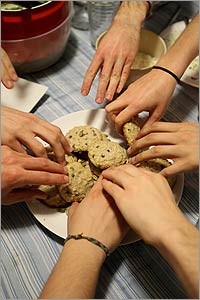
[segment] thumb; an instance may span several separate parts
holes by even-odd
[[[73,202],[71,206],[67,208],[66,212],[68,217],[70,218],[74,213],[76,210],[79,204],[78,202]]]

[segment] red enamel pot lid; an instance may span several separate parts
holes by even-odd
[[[10,10],[1,10],[1,29],[2,27],[1,36],[2,40],[17,40],[29,38],[40,35],[46,33],[55,28],[65,20],[69,16],[71,7],[69,1],[50,1],[46,3],[37,7],[34,7],[30,9],[18,10],[14,11]]]

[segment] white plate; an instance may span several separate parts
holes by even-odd
[[[161,36],[165,41],[166,45],[168,49],[173,45],[176,40],[180,35],[186,27],[186,25],[184,21],[179,21],[181,22],[177,22],[169,26],[160,34]],[[191,86],[199,88],[199,57],[200,56],[196,57],[188,67],[181,78],[181,81]]]
[[[19,79],[16,83],[15,83],[13,88],[9,89],[5,88],[3,84],[1,82],[1,104],[3,105],[11,108],[20,110],[24,112],[30,112],[46,92],[49,89],[46,86],[33,82],[20,78]]]
[[[106,114],[104,109],[96,109],[92,110],[79,111],[74,113],[69,114],[54,121],[53,124],[59,126],[64,135],[69,130],[75,126],[86,125],[90,125],[96,127],[102,131],[107,133],[112,140],[123,144],[123,141],[110,124],[107,119]],[[27,204],[30,210],[37,220],[45,227],[50,231],[64,239],[66,238],[67,234],[67,218],[66,213],[62,213],[59,209],[50,208],[43,204],[39,201],[34,201]],[[177,176],[176,182],[173,188],[173,193],[178,204],[180,200],[182,195],[184,183],[184,178],[183,174]],[[126,244],[134,242],[140,238],[132,231],[130,231],[125,238],[121,244]]]

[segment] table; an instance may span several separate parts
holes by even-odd
[[[39,224],[30,213],[25,203],[21,203],[7,207],[2,207],[2,241],[1,246],[2,299],[34,299],[38,297],[62,249],[63,240],[57,237]],[[135,243],[120,247],[107,259],[102,268],[96,292],[96,298],[116,299],[153,298],[188,298],[171,268],[155,249],[147,245],[142,240]],[[72,30],[65,53],[60,61],[46,70],[25,77],[31,80],[46,85],[50,88],[42,101],[35,109],[35,115],[50,121],[75,111],[100,107],[94,102],[97,85],[97,79],[88,97],[81,96],[80,89],[84,74],[94,53],[90,43],[88,31]],[[198,89],[183,84],[177,86],[171,103],[163,119],[174,122],[188,120],[198,122]],[[197,226],[199,216],[198,189],[198,174],[185,174],[185,186],[179,207],[186,216],[193,224]],[[182,11],[183,15],[189,14],[193,15],[198,8],[198,1],[184,1]],[[155,32],[163,20],[164,14],[156,21],[151,19],[149,25]]]

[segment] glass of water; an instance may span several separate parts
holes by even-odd
[[[95,47],[96,41],[100,34],[107,30],[111,24],[113,18],[117,11],[120,4],[120,1],[88,1],[87,8],[88,9],[89,23],[90,37],[92,46]]]

